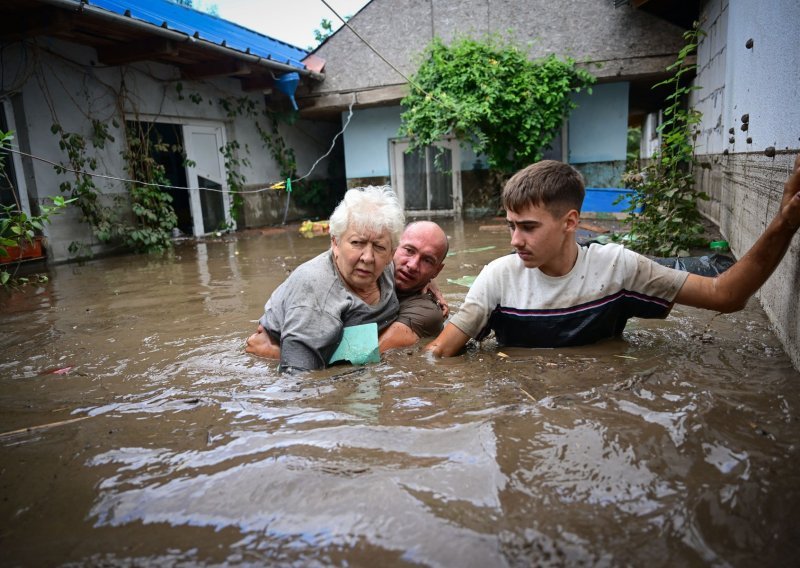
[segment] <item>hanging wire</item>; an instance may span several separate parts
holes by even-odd
[[[74,169],[39,156],[25,152],[9,144],[0,149],[52,165],[63,172],[67,172],[124,183],[137,184],[143,186],[156,187],[168,190],[189,190],[208,191],[222,193],[229,192],[228,189],[177,186],[152,182],[146,182],[120,177]],[[455,108],[452,102],[444,100],[434,94],[430,93],[386,58],[368,41],[364,38],[337,12],[330,5],[326,0],[320,0],[356,37],[410,85],[426,96],[435,99],[444,105]],[[353,98],[349,105],[347,118],[341,130],[335,135],[327,152],[316,160],[306,174],[298,178],[289,180],[293,183],[301,181],[309,177],[319,163],[332,153],[337,140],[347,128],[353,115],[353,107],[356,101],[356,97],[353,93]],[[277,189],[285,189],[286,180],[282,180],[264,187],[250,190],[238,190],[236,194],[254,194]]]
[[[326,0],[320,0],[353,34],[384,62],[407,82],[416,89],[427,97],[437,100],[438,102],[457,111],[457,107],[451,101],[447,101],[427,91],[418,83],[404,73],[379,52],[374,46],[364,38],[338,13],[331,7]]]
[[[341,136],[349,124],[353,114],[353,107],[356,101],[355,94],[349,105],[349,112],[344,125],[340,131],[334,136],[329,149],[326,153],[316,160],[307,173],[302,177],[292,180],[292,182],[298,182],[308,177],[313,171],[317,165],[333,151],[335,143],[339,136]]]
[[[230,191],[227,189],[177,186],[152,182],[146,182],[82,170],[77,170],[36,155],[25,152],[9,144],[2,147],[0,151],[7,151],[52,165],[62,171],[114,181],[171,190],[197,190],[224,193]],[[343,128],[335,135],[327,152],[316,160],[307,173],[301,177],[291,180],[292,184],[304,180],[311,174],[317,165],[333,151],[336,141],[343,133],[349,124],[353,114],[354,97],[349,106],[349,112]],[[285,189],[286,180],[282,180],[258,189],[236,191],[237,194],[253,194],[275,189]]]

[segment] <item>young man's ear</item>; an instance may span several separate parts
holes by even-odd
[[[564,217],[564,226],[567,231],[576,231],[580,222],[580,213],[576,210],[572,208]]]

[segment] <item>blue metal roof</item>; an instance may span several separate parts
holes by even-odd
[[[308,51],[251,30],[213,15],[205,13],[165,0],[83,0],[85,4],[137,20],[182,33],[222,46],[241,52],[266,58],[276,62],[304,69],[303,59],[308,55]],[[74,0],[78,5],[81,0]]]

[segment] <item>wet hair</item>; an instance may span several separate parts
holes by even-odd
[[[585,190],[583,178],[579,171],[568,164],[552,160],[542,160],[519,171],[508,180],[502,192],[502,204],[505,209],[517,213],[531,205],[546,208],[554,217],[559,217],[574,209],[580,212],[585,194]]]
[[[330,234],[338,240],[349,229],[359,232],[372,232],[381,233],[387,229],[391,237],[392,246],[396,247],[405,225],[405,217],[396,195],[389,186],[369,186],[348,190],[341,201],[330,216],[329,225]]]

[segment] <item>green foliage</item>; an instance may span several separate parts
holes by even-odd
[[[312,51],[334,33],[332,21],[326,18],[322,18],[320,22],[319,28],[314,29],[313,32],[316,46],[309,46],[306,50]],[[347,22],[352,16],[347,15],[342,18]]]
[[[58,122],[51,125],[51,132],[59,137],[59,148],[67,154],[67,163],[54,166],[57,174],[72,175],[75,179],[63,181],[59,186],[59,190],[69,196],[81,210],[84,220],[89,223],[95,235],[101,242],[108,243],[114,238],[116,221],[113,209],[103,204],[101,192],[96,186],[90,172],[97,169],[97,159],[87,155],[87,143],[85,137],[80,134],[65,131]],[[92,124],[91,141],[94,148],[103,148],[106,141],[113,141],[113,137],[108,134],[107,124],[93,119]]]
[[[588,72],[576,68],[572,59],[561,60],[552,55],[538,61],[530,61],[522,50],[493,37],[483,42],[466,38],[456,40],[448,47],[438,37],[425,49],[423,62],[412,79],[422,90],[416,88],[401,102],[406,109],[402,116],[401,134],[411,138],[410,150],[430,145],[451,132],[464,144],[471,147],[476,154],[486,154],[490,168],[511,172],[539,160],[557,133],[567,115],[575,106],[570,95],[590,86],[595,80]]]
[[[320,22],[320,27],[313,30],[314,38],[318,45],[320,44],[331,35],[333,34],[333,28],[331,20],[326,18],[322,18]],[[309,50],[313,50],[314,48],[310,46]]]
[[[155,186],[135,183],[129,184],[128,202],[132,213],[132,217],[125,217],[120,214],[125,205],[123,196],[115,198],[114,207],[104,204],[102,194],[96,186],[90,173],[98,168],[96,158],[87,156],[87,139],[80,134],[67,132],[56,122],[50,130],[59,136],[59,147],[67,153],[68,165],[62,164],[55,168],[60,175],[72,172],[76,179],[62,182],[59,187],[62,193],[68,194],[81,210],[85,221],[89,223],[96,238],[102,243],[111,244],[119,243],[136,252],[159,252],[171,247],[171,229],[177,225],[177,217],[171,205],[172,196]],[[126,148],[122,154],[132,179],[148,183],[170,185],[163,168],[153,157],[153,152],[180,151],[157,140],[151,144],[146,130],[131,123],[126,133]],[[106,123],[93,120],[90,138],[92,146],[97,149],[102,149],[107,141],[114,141]],[[91,250],[80,243],[72,243],[69,249],[73,254]],[[111,125],[119,126],[114,120]]]
[[[33,243],[37,233],[43,230],[45,224],[50,223],[50,216],[59,212],[75,199],[66,200],[61,196],[55,196],[53,200],[53,206],[41,205],[39,215],[29,215],[23,211],[19,203],[8,205],[0,204],[0,258],[8,258],[12,255],[8,251],[13,247],[24,248],[25,245]],[[26,283],[28,278],[15,277],[15,273],[20,263],[12,264],[4,264],[0,270],[0,286],[6,288]],[[0,148],[7,146],[13,138],[13,133],[0,131]],[[4,152],[0,152],[0,175],[5,175]],[[9,271],[13,268],[14,272]]]
[[[241,215],[244,203],[241,193],[245,186],[246,178],[240,171],[241,166],[250,166],[250,161],[246,158],[239,158],[239,153],[240,145],[238,141],[234,140],[219,149],[224,158],[224,163],[226,170],[226,178],[228,187],[231,197],[231,214],[234,219],[240,220]],[[249,148],[245,144],[245,152],[249,155]]]
[[[297,165],[294,150],[286,144],[279,131],[279,126],[280,116],[276,113],[268,110],[265,112],[269,125],[269,129],[263,128],[260,123],[256,122],[256,126],[264,145],[269,151],[271,155],[278,165],[280,173],[282,179],[295,178],[297,174]]]
[[[630,170],[636,168],[639,162],[641,135],[641,127],[629,127],[627,133],[626,164],[626,169]]]
[[[686,75],[696,69],[696,65],[688,63],[689,56],[696,51],[698,42],[705,33],[695,24],[694,28],[684,33],[686,43],[679,53],[675,62],[667,68],[673,75],[654,87],[667,86],[671,91],[667,97],[668,107],[663,111],[664,121],[658,128],[661,138],[661,145],[643,171],[628,171],[623,177],[626,186],[636,190],[628,209],[631,233],[630,246],[642,252],[662,256],[686,255],[690,249],[702,243],[701,236],[703,232],[702,218],[696,205],[698,199],[709,199],[706,194],[695,190],[693,169],[696,164],[694,153],[694,141],[697,135],[696,125],[701,121],[701,112],[685,106],[688,94],[699,87],[687,86]]]
[[[177,216],[172,206],[173,197],[156,185],[144,185],[151,184],[170,185],[164,166],[157,162],[153,155],[157,152],[181,152],[181,148],[166,144],[158,137],[152,142],[149,132],[142,123],[129,123],[126,136],[127,147],[123,154],[127,164],[130,177],[146,184],[134,183],[129,184],[129,193],[133,221],[118,228],[125,245],[137,252],[160,252],[170,249],[172,245],[171,231],[177,224]]]

